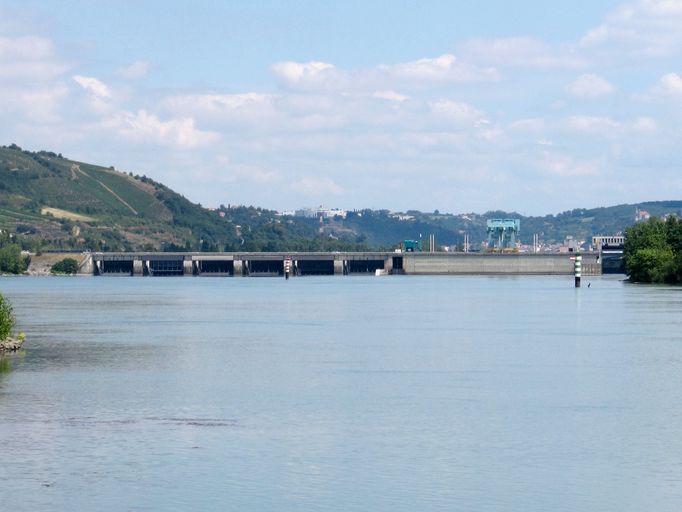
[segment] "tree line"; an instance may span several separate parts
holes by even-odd
[[[636,224],[625,230],[624,259],[625,269],[631,281],[645,283],[659,283],[682,284],[682,220],[670,215],[667,219],[663,220],[653,217],[647,221]]]
[[[0,231],[0,273],[19,274],[26,271],[30,262],[30,257],[22,254],[22,248],[15,236],[5,231]]]

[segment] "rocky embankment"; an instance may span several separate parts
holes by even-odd
[[[0,341],[0,354],[7,352],[15,352],[19,350],[22,346],[24,342],[24,339],[16,339],[10,337],[3,341]]]
[[[30,263],[26,274],[37,276],[47,276],[51,275],[51,269],[54,264],[66,258],[73,258],[82,266],[87,260],[90,257],[89,254],[59,253],[46,253],[39,255],[32,255]]]

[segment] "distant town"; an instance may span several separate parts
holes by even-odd
[[[545,243],[540,240],[538,236],[534,235],[532,244],[525,244],[516,239],[497,248],[501,249],[506,248],[510,249],[514,248],[520,253],[565,253],[583,251],[598,251],[605,247],[622,247],[624,240],[623,232],[613,234],[595,235],[588,240],[578,239],[568,234],[562,242]],[[294,210],[288,210],[276,213],[281,217],[296,217],[310,219],[318,219],[320,223],[347,218],[349,210],[338,208],[331,208],[321,205],[315,208],[306,207]],[[480,243],[480,248],[474,246],[468,242],[468,236],[465,236],[464,243],[459,245],[439,245],[438,249],[446,252],[453,251],[475,252],[495,248],[490,236],[489,239]],[[403,222],[416,221],[416,215],[400,212],[388,212],[391,218]],[[633,218],[634,223],[649,220],[652,216],[647,210],[636,208]],[[471,221],[474,214],[460,214],[455,216],[465,221]],[[515,234],[520,230],[520,219],[509,219],[516,223]],[[494,222],[488,221],[488,229],[489,235],[493,230]],[[664,220],[675,213],[661,215]],[[362,216],[361,212],[352,212]]]

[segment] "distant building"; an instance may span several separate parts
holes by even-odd
[[[564,243],[559,249],[559,253],[576,252],[582,249],[583,242],[577,240],[572,236],[566,236]]]
[[[641,210],[637,208],[635,214],[635,219],[634,217],[635,222],[644,221],[650,219],[650,213],[645,210]]]
[[[412,215],[405,214],[399,213],[393,213],[392,212],[391,217],[399,220],[400,221],[408,221],[413,220],[416,218]]]
[[[312,209],[310,208],[305,208],[299,209],[294,211],[294,215],[298,217],[311,218],[321,218],[325,219],[329,218],[340,217],[345,219],[347,215],[347,211],[335,208],[326,208],[322,206],[318,206],[320,207]]]
[[[599,251],[602,247],[606,246],[615,247],[624,245],[625,237],[622,235],[600,236],[592,236],[592,246],[593,250]]]

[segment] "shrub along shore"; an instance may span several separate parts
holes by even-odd
[[[665,221],[654,217],[649,220],[637,224],[625,230],[624,260],[626,272],[631,282],[653,283],[682,284],[682,221],[671,215]]]
[[[15,319],[12,307],[9,301],[4,296],[0,295],[0,354],[10,351],[17,351],[22,347],[25,337],[24,333],[19,333],[16,337],[12,337],[13,330],[15,325]]]

